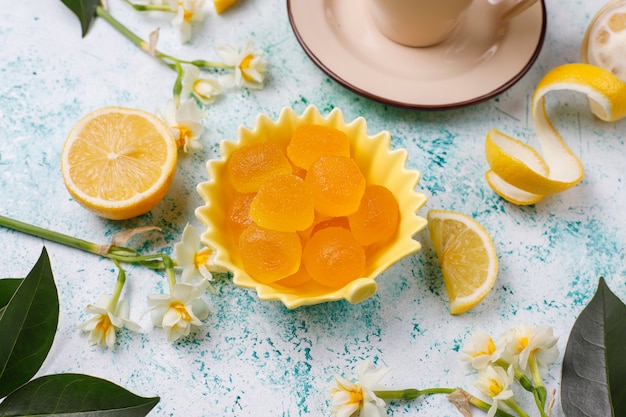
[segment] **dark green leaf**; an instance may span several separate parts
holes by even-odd
[[[608,287],[603,278],[601,278],[595,295],[577,319],[570,334],[563,360],[561,388],[561,400],[564,413],[568,417],[617,417],[626,416],[626,306]]]
[[[82,31],[82,37],[86,36],[92,22],[96,16],[96,8],[102,5],[102,0],[61,0],[78,18],[80,20]]]
[[[46,357],[51,347],[57,327],[59,310],[58,296],[47,252],[44,248],[38,261],[28,275],[15,290],[14,294],[0,315],[0,373],[0,399],[32,378],[39,369]]]
[[[4,308],[8,303],[23,280],[19,278],[7,278],[5,279],[0,279],[0,310]],[[2,313],[0,311],[0,318]]]
[[[0,417],[33,415],[79,416],[86,417],[90,416],[107,417],[125,417],[146,416],[161,398],[157,397],[146,398],[138,396],[123,388],[109,381],[91,376],[78,374],[55,374],[41,377],[33,380],[12,393],[0,404]]]

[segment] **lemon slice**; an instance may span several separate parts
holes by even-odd
[[[214,7],[217,13],[219,14],[226,10],[236,3],[238,1],[236,0],[214,0],[213,3],[214,3]]]
[[[614,74],[621,80],[626,82],[626,0],[613,0],[600,9],[591,21],[584,36],[581,51],[581,58],[583,62],[599,66],[608,70]]]
[[[86,207],[102,217],[118,220],[131,218],[150,211],[165,196],[174,178],[177,156],[177,147],[168,127],[156,115],[140,110],[118,107],[105,107],[92,112],[84,117],[72,128],[63,147],[61,165],[62,173],[67,189],[75,199]]]
[[[545,95],[551,92],[565,90],[580,92],[587,96],[592,113],[603,121],[614,121],[626,117],[626,84],[608,70],[591,64],[577,63],[558,66],[547,73],[538,84],[533,95],[531,113],[534,123],[541,154],[528,145],[493,128],[486,137],[485,154],[490,167],[486,175],[487,182],[498,195],[515,204],[534,204],[549,195],[561,192],[579,183],[583,178],[584,170],[581,162],[569,148],[549,119],[545,107]]]
[[[461,314],[476,306],[491,290],[496,280],[498,269],[498,259],[492,238],[482,225],[472,218],[462,213],[444,210],[430,210],[427,215],[429,233],[441,268],[447,293],[450,299],[450,314]]]

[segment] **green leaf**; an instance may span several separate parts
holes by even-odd
[[[78,18],[81,24],[82,32],[82,37],[85,37],[89,29],[92,22],[96,16],[96,10],[98,6],[102,6],[102,0],[61,0]]]
[[[626,416],[626,306],[608,287],[603,278],[601,278],[595,295],[576,320],[571,331],[563,359],[561,389],[561,400],[564,413],[567,417],[615,417]]]
[[[0,279],[0,316],[1,316],[3,308],[7,305],[22,281],[22,279],[18,278],[7,278],[5,279]]]
[[[12,393],[0,404],[0,417],[35,415],[91,416],[106,417],[125,417],[146,416],[159,401],[160,397],[141,397],[107,380],[86,375],[78,374],[55,374],[41,377],[33,380]]]
[[[45,359],[51,347],[57,327],[59,311],[58,296],[47,252],[44,248],[39,259],[27,277],[23,279],[8,303],[0,313],[0,371],[0,398],[4,397],[16,388],[30,380],[36,373]]]

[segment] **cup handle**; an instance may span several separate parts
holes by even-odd
[[[521,13],[536,3],[539,0],[521,0],[516,2],[507,10],[501,15],[501,21],[504,22],[508,21]]]

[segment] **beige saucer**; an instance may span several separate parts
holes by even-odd
[[[383,36],[376,28],[367,8],[367,0],[287,0],[289,18],[296,37],[307,54],[330,77],[345,87],[359,94],[380,102],[396,106],[419,109],[447,109],[469,105],[496,96],[512,86],[526,73],[537,58],[544,40],[546,28],[546,13],[544,1],[540,1],[507,24],[496,23],[495,8],[485,1],[474,1],[462,23],[451,37],[439,45],[426,48],[412,48],[397,44]]]

